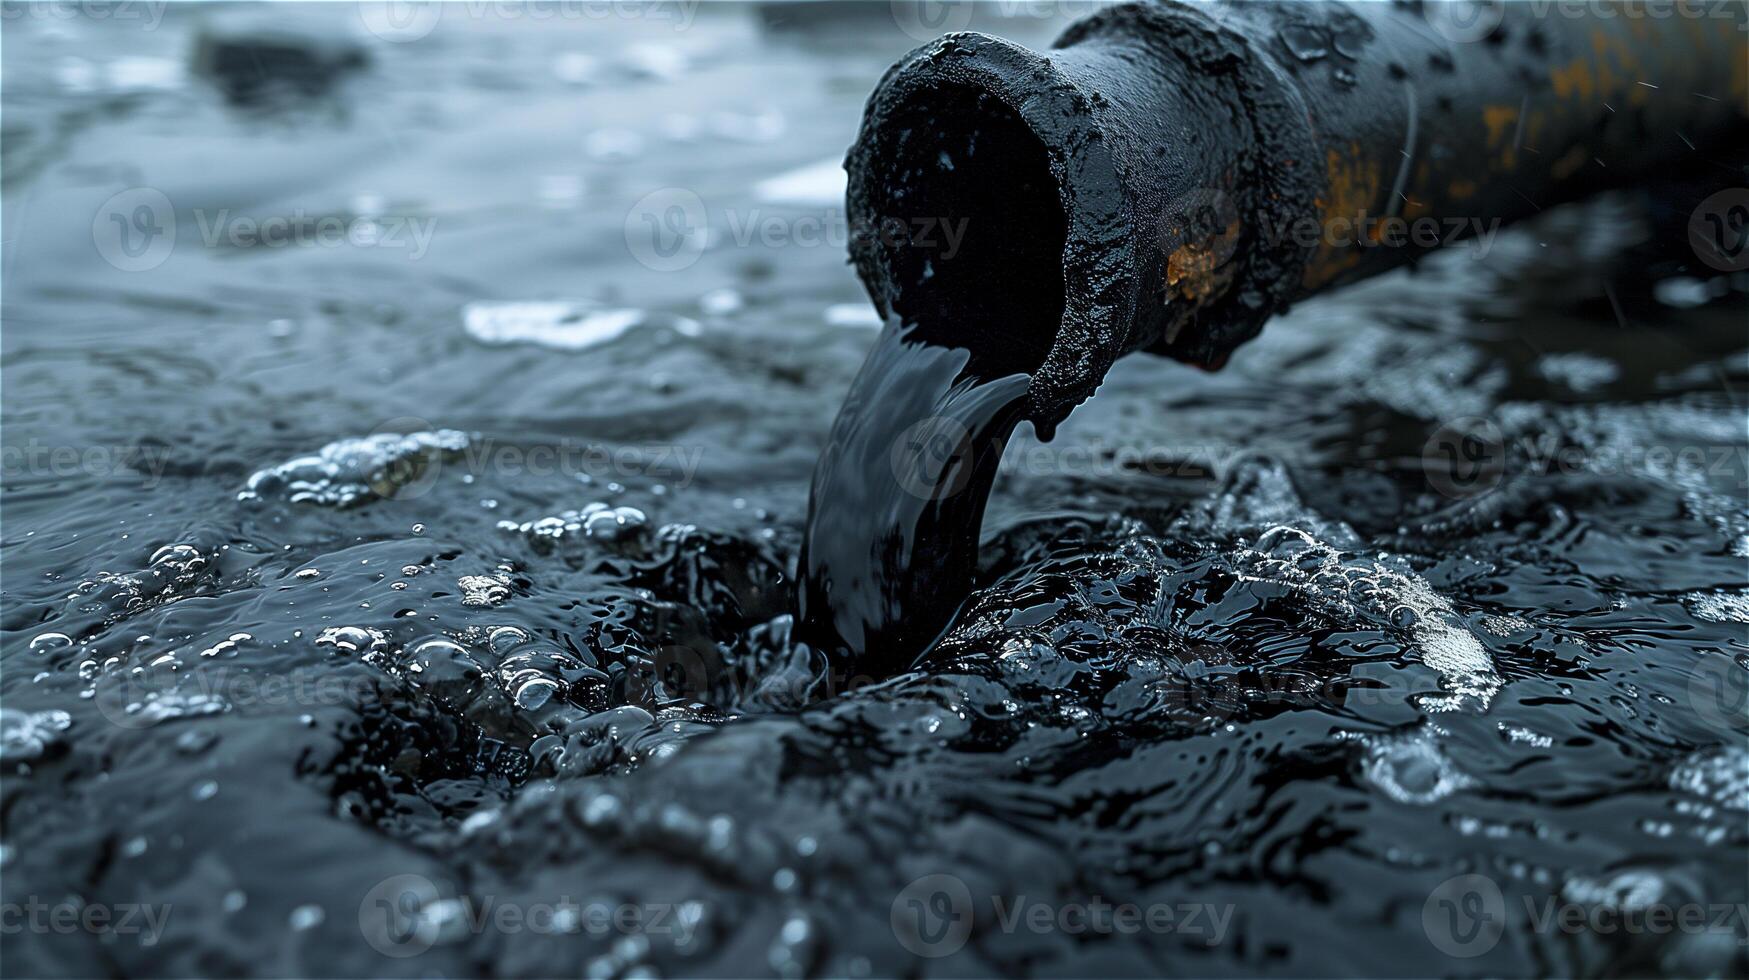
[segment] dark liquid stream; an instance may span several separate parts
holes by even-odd
[[[1021,372],[984,378],[972,368],[969,351],[917,342],[907,325],[889,324],[851,386],[814,474],[805,542],[800,557],[799,620],[804,640],[835,655],[856,674],[879,676],[909,667],[940,635],[968,593],[977,565],[978,541],[984,510],[1006,442],[1022,417],[1030,376]]]

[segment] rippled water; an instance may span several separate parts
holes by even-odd
[[[1292,311],[1217,374],[1129,358],[1048,445],[1022,434],[1009,446],[987,518],[979,587],[918,669],[884,680],[847,676],[789,637],[809,475],[839,401],[877,334],[838,243],[793,232],[832,224],[831,170],[881,69],[910,42],[878,6],[809,12],[707,6],[690,23],[460,14],[413,41],[365,40],[368,64],[270,72],[299,82],[267,87],[193,67],[198,36],[230,37],[234,10],[171,9],[157,25],[20,15],[4,25],[4,486],[0,866],[10,934],[0,952],[6,975],[731,975],[1743,973],[1749,797],[1744,294],[1638,285],[1628,202],[1571,210]],[[278,247],[235,234],[237,218],[340,219],[357,242]],[[104,217],[158,216],[144,187],[172,202],[174,237],[125,239]],[[279,14],[302,31],[358,33],[361,11],[342,5]],[[1630,929],[1657,908],[1699,910],[1704,928]],[[1036,43],[1055,25],[1020,15],[998,29]],[[663,224],[698,201],[710,226]],[[788,236],[737,233],[773,217]]]

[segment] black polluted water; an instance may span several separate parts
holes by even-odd
[[[0,976],[246,976],[1743,975],[1749,844],[1749,513],[1744,293],[1697,273],[1636,287],[1639,220],[1621,199],[1558,210],[1283,314],[1215,374],[1132,356],[1043,444],[1012,415],[1018,373],[882,330],[840,249],[759,234],[753,220],[820,221],[865,95],[911,40],[881,5],[699,5],[694,21],[493,19],[482,34],[414,19],[328,92],[239,105],[186,62],[223,10],[170,4],[160,22],[19,16],[3,30],[5,288],[0,359],[0,890]],[[276,247],[237,227],[299,214],[350,229],[336,244]],[[278,5],[295,24],[353,39],[372,5]],[[647,237],[693,203],[702,201],[711,237]],[[826,453],[814,536],[802,561],[811,479]],[[1016,16],[1013,31],[1041,47],[1061,24]],[[803,581],[811,626],[793,618]]]
[[[937,639],[969,592],[976,572],[980,527],[1002,454],[1026,404],[1029,374],[982,378],[969,350],[926,342],[909,325],[895,323],[886,328],[850,388],[821,455],[812,486],[807,531],[798,563],[800,628],[808,642],[831,653],[846,671],[844,681],[884,677],[908,667]]]

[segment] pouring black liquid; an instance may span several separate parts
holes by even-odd
[[[911,326],[895,322],[887,327],[852,385],[814,475],[806,540],[800,559],[800,637],[818,648],[845,655],[856,673],[878,677],[907,667],[939,636],[967,595],[976,569],[980,526],[1003,450],[1023,412],[1030,376],[1022,372],[987,378],[972,368],[969,351],[930,344]]]

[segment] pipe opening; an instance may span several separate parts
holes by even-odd
[[[920,341],[971,350],[970,370],[986,378],[1038,371],[1054,342],[1063,316],[1065,297],[1063,258],[1068,224],[1046,147],[1019,116],[988,93],[967,87],[941,87],[907,100],[880,126],[899,135],[871,201],[875,226],[864,231],[877,234],[891,287],[890,303]]]

